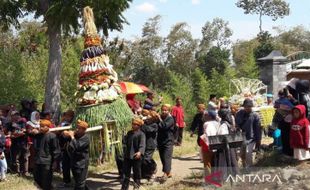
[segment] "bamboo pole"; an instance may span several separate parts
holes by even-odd
[[[59,131],[69,130],[73,128],[72,127],[70,124],[70,126],[60,127],[50,128],[49,130],[50,132]]]
[[[103,129],[103,126],[97,126],[89,128],[86,130],[86,132],[90,132],[99,130]]]
[[[50,128],[49,130],[50,132],[59,131],[69,130],[73,128],[72,127],[71,125],[69,126],[64,127],[60,127]],[[103,129],[103,126],[97,126],[89,128],[85,131],[87,132],[90,132],[99,130]]]

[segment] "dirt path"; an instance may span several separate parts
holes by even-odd
[[[198,155],[193,155],[191,156],[187,156],[177,157],[173,158],[172,163],[172,169],[173,179],[178,180],[180,180],[194,173],[196,173],[202,170],[203,166],[200,160]],[[90,176],[87,181],[90,188],[96,190],[119,190],[121,187],[120,180],[119,180],[117,171],[113,171],[111,172],[106,172],[101,174],[95,175]],[[162,166],[160,162],[157,162],[158,166],[158,170],[157,175],[159,178],[162,174],[161,170]],[[144,188],[147,189],[147,187]]]

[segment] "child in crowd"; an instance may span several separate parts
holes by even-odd
[[[205,176],[207,176],[211,174],[211,165],[213,158],[214,154],[213,151],[208,149],[209,142],[208,141],[208,136],[213,136],[217,135],[217,132],[219,128],[220,124],[216,119],[217,118],[217,114],[214,110],[210,110],[210,112],[209,110],[205,116],[206,120],[206,121],[203,126],[204,130],[204,134],[200,136],[200,142],[202,155],[204,166],[205,172]]]
[[[292,149],[293,147],[294,153],[294,158],[300,160],[305,160],[310,158],[310,154],[309,149],[310,148],[309,143],[309,122],[307,118],[306,117],[306,109],[304,105],[297,105],[293,110],[293,119],[291,123],[290,138],[290,145]]]
[[[145,149],[145,135],[140,129],[140,127],[144,124],[143,120],[142,120],[138,118],[134,118],[132,122],[132,130],[130,130],[124,138],[123,140],[124,156],[124,177],[121,190],[128,190],[129,188],[130,176],[131,172],[131,168],[133,168],[133,176],[135,184],[134,185],[134,189],[139,189],[141,177],[141,172],[142,156],[144,155]]]
[[[52,123],[49,127],[51,128],[55,128],[55,125],[52,121],[52,113],[49,111],[43,111],[45,112],[41,112],[41,121],[48,121]]]
[[[61,121],[59,125],[59,127],[62,127],[71,125],[74,118],[75,113],[74,112],[73,110],[69,110],[65,112],[64,112],[62,116]]]

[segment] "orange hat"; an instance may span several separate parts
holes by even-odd
[[[143,109],[142,112],[143,117],[144,116],[148,116],[150,113],[150,111],[146,109]]]
[[[197,107],[199,109],[206,109],[206,108],[205,104],[198,104]]]
[[[141,119],[139,118],[133,118],[132,123],[134,125],[142,126],[144,123],[145,122]]]
[[[82,128],[87,129],[88,127],[88,123],[84,121],[80,120],[77,120],[77,126],[82,127]]]
[[[164,104],[163,103],[162,108],[165,107],[170,111],[171,107],[171,105],[169,104]]]
[[[52,122],[48,120],[44,119],[40,120],[40,127],[42,127],[46,126],[50,128],[52,126]]]
[[[150,114],[149,114],[152,118],[156,118],[158,115],[159,114],[155,111],[150,111]]]

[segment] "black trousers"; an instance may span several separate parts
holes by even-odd
[[[173,144],[171,144],[167,145],[159,146],[158,149],[160,157],[161,163],[162,161],[163,169],[162,171],[167,174],[171,172],[171,166],[173,150]]]
[[[144,154],[144,158],[142,162],[141,170],[142,178],[150,179],[155,172],[157,167],[157,165],[153,158],[152,158],[155,151],[155,149],[146,149]]]
[[[86,180],[88,172],[88,165],[85,166],[87,167],[81,168],[71,168],[75,183],[74,190],[87,190],[89,189],[87,185],[86,184]]]
[[[65,150],[62,155],[62,166],[63,178],[63,182],[65,183],[69,183],[71,182],[70,165],[70,158],[67,152]]]
[[[53,176],[52,171],[52,165],[50,164],[51,165],[40,164],[36,164],[35,166],[34,175],[34,179],[35,181],[39,186],[41,188],[44,190],[51,190],[52,188],[52,180]]]
[[[29,163],[28,162],[30,154],[28,145],[12,145],[11,149],[12,153],[12,160],[13,168],[14,172],[19,173],[28,173],[28,167]]]
[[[178,130],[177,134],[178,134],[177,142],[178,144],[182,144],[183,134],[183,129],[185,128],[180,128],[179,126]]]
[[[127,190],[129,189],[129,185],[131,172],[131,168],[133,168],[133,177],[135,184],[136,187],[139,187],[141,183],[140,181],[141,179],[141,167],[142,161],[141,159],[137,160],[127,159],[125,157],[124,161],[123,166],[124,177],[121,190]]]
[[[285,154],[289,156],[293,156],[293,150],[290,146],[290,124],[286,122],[285,123],[284,121],[279,123],[279,127],[281,131],[282,150],[283,154]]]

